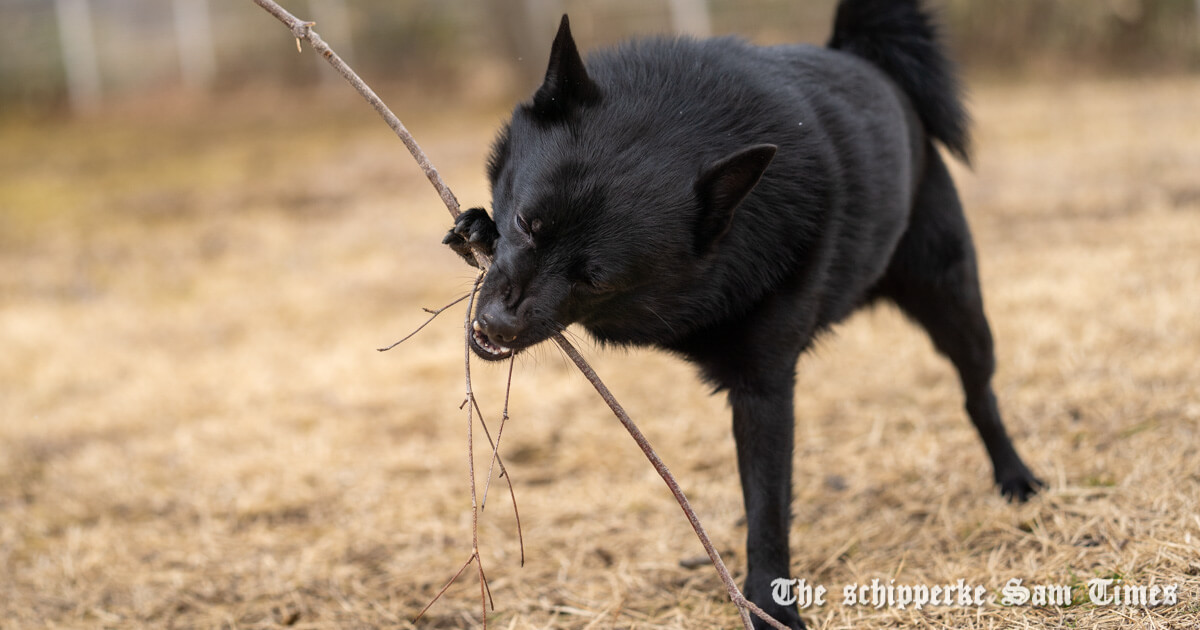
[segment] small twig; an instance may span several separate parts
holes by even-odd
[[[508,488],[510,492],[510,498],[513,505],[519,541],[520,559],[520,566],[523,567],[525,560],[523,541],[523,532],[521,524],[514,491],[510,480],[508,484]],[[501,474],[508,479],[508,475],[503,472]]]
[[[482,621],[484,630],[487,628],[487,606],[490,595],[479,551],[478,536],[478,518],[479,510],[477,501],[475,471],[473,449],[473,430],[475,405],[471,404],[467,406],[467,452],[472,521],[472,552],[478,571],[482,611]],[[472,319],[475,299],[484,276],[482,269],[476,277],[471,291],[464,322],[464,362],[466,399],[474,403],[474,397],[470,367],[471,349],[467,341],[472,333]]]
[[[520,565],[523,566],[525,558],[523,543],[523,533],[511,478],[500,457],[498,450],[504,427],[509,417],[508,410],[515,357],[510,357],[509,368],[502,417],[495,441],[492,445],[493,452],[480,508],[481,510],[485,508],[494,466],[498,464],[500,468],[500,476],[506,480],[513,506],[519,540],[520,554]],[[481,417],[481,422],[487,435],[486,425],[482,421],[482,412]],[[490,433],[488,434],[489,442],[491,439]]]
[[[416,624],[428,610],[448,589],[461,575],[470,564],[476,559],[473,553],[462,566],[425,607],[420,612],[413,621],[413,624]]]
[[[523,533],[517,508],[516,500],[511,479],[501,462],[501,475],[506,478],[514,511],[519,539],[520,555],[520,567],[524,565],[525,557],[523,543]],[[494,455],[499,462],[498,446],[503,429],[509,417],[508,410],[515,357],[511,357],[506,389],[501,423],[498,432]],[[485,487],[485,501],[486,499],[486,485]]]
[[[465,294],[446,305],[438,309],[434,310],[423,308],[423,310],[431,315],[427,320],[406,336],[398,341],[386,347],[376,349],[380,352],[384,352],[390,350],[406,341],[418,333],[439,315],[446,310],[468,298],[471,294]]]
[[[487,497],[494,468],[500,458],[498,450],[504,426],[508,419],[508,408],[515,356],[509,358],[509,368],[502,416],[496,439],[492,444],[493,452],[485,484],[483,495],[481,502],[481,510],[486,508]],[[507,472],[502,462],[500,462],[500,477],[506,477]],[[491,439],[490,433],[488,434],[489,442]]]
[[[486,423],[482,410],[479,406],[477,398],[473,396],[469,398],[479,416],[481,425],[492,449],[492,455],[484,490],[480,504],[480,512],[485,509],[486,503],[494,466],[498,464],[500,468],[500,477],[504,478],[508,487],[513,506],[519,542],[520,554],[520,565],[523,566],[524,562],[523,534],[511,476],[508,472],[498,451],[500,438],[504,425],[508,418],[507,410],[509,390],[506,388],[505,404],[500,427],[494,442]],[[509,388],[511,387],[512,365],[510,358],[509,383]]]
[[[483,568],[480,556],[476,553],[476,561],[478,568],[480,580],[482,586],[481,593],[481,599],[483,596],[484,592],[486,592],[487,603],[494,613],[495,608],[490,587]],[[483,612],[484,627],[486,628],[486,606]]]

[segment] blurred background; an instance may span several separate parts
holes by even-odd
[[[0,628],[478,628],[479,586],[469,570],[417,626],[411,621],[470,554],[470,498],[465,471],[462,306],[451,309],[400,348],[378,353],[470,287],[474,273],[440,243],[451,218],[400,142],[341,78],[250,0],[0,0]],[[818,628],[1200,627],[1200,397],[1200,0],[934,0],[964,75],[976,149],[971,168],[951,164],[976,239],[986,303],[998,349],[997,395],[1014,442],[1050,488],[1027,506],[1008,506],[992,489],[987,459],[963,412],[958,379],[924,336],[890,308],[861,313],[822,340],[798,365],[793,573],[831,588],[877,578],[905,583],[971,582],[998,589],[1010,579],[1076,585],[1093,576],[1180,586],[1180,605],[1146,610],[1101,607],[866,610],[834,604],[805,613]],[[550,347],[518,356],[501,452],[520,508],[523,551],[508,490],[496,476],[480,526],[480,548],[495,599],[492,628],[734,628],[737,617],[664,485],[579,374]],[[833,0],[293,0],[282,4],[305,20],[375,88],[415,135],[465,207],[489,203],[483,167],[495,129],[539,81],[560,14],[568,12],[581,50],[649,33],[736,34],[761,44],[826,41],[833,17]],[[598,349],[577,329],[570,332],[677,476],[738,580],[745,532],[727,409],[682,362],[654,351]],[[475,366],[475,389],[494,436],[504,402],[506,366]],[[490,451],[476,429],[476,469],[482,487]]]
[[[460,94],[484,82],[489,89],[522,94],[540,75],[558,14],[571,13],[580,37],[597,46],[636,34],[678,32],[703,36],[734,33],[762,43],[823,41],[834,0],[678,0],[585,2],[580,0],[399,0],[311,0],[287,3],[292,11],[318,22],[320,31],[361,73],[378,81],[418,82],[424,90]],[[9,33],[0,43],[0,106],[36,111],[68,105],[84,110],[136,94],[174,89],[219,93],[266,81],[292,86],[331,79],[323,64],[309,56],[279,56],[281,34],[262,22],[257,6],[244,0],[0,0],[0,12]],[[1200,2],[1193,0],[1010,0],[1002,3],[965,0],[939,2],[949,38],[958,58],[972,70],[994,76],[1113,75],[1179,72],[1200,69]]]

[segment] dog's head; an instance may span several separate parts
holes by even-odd
[[[601,341],[620,343],[661,343],[693,329],[685,307],[709,259],[730,227],[734,210],[759,180],[776,151],[773,145],[754,145],[704,163],[698,155],[678,155],[645,115],[644,106],[606,91],[603,83],[593,80],[580,57],[565,15],[553,45],[545,80],[530,102],[519,105],[497,138],[487,167],[492,190],[492,211],[499,235],[494,248],[494,260],[479,294],[472,348],[483,359],[498,360],[546,339],[572,323],[581,323]]]

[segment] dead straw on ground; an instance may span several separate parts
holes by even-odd
[[[421,176],[394,168],[408,158],[371,120],[358,123],[303,106],[264,130],[255,98],[198,134],[192,119],[114,117],[66,124],[2,122],[0,198],[0,383],[0,616],[12,627],[412,627],[410,620],[460,565],[470,529],[462,479],[461,366],[445,359],[461,349],[460,321],[436,319],[401,359],[374,351],[420,324],[420,307],[440,305],[469,290],[473,276],[439,242],[447,224]],[[877,609],[828,604],[803,613],[815,628],[1193,628],[1200,624],[1200,475],[1197,471],[1200,357],[1200,200],[1196,79],[974,86],[972,103],[979,135],[976,172],[956,172],[978,242],[985,296],[1000,350],[997,394],[1017,442],[1051,488],[1027,506],[1009,506],[990,489],[986,458],[964,415],[953,373],[912,326],[887,308],[859,315],[829,336],[799,365],[793,572],[833,590],[874,579],[933,584],[962,579],[998,590],[1007,582],[1080,584],[1094,576],[1117,576],[1132,584],[1179,584],[1179,605],[1153,609],[1094,606]],[[552,349],[518,360],[503,451],[520,499],[527,557],[523,569],[503,493],[479,528],[496,608],[489,625],[499,628],[693,628],[737,625],[715,574],[679,566],[703,553],[653,473],[586,384]],[[678,360],[654,352],[593,350],[597,366],[675,471],[738,577],[744,531],[727,411]],[[425,146],[464,199],[486,200],[481,164],[498,113],[418,111],[408,123],[431,131]],[[478,627],[478,592],[465,582],[450,589],[420,628]],[[507,371],[484,369],[474,377],[485,414],[497,419]],[[266,163],[252,180],[245,166]]]

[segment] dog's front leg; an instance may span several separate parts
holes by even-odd
[[[756,383],[731,389],[729,397],[733,412],[733,426],[747,519],[747,574],[744,594],[754,603],[789,627],[799,629],[804,628],[795,607],[777,604],[772,596],[772,581],[778,578],[790,578],[789,532],[793,444],[794,438],[793,377],[772,384]],[[756,618],[756,628],[768,628]]]

